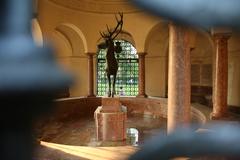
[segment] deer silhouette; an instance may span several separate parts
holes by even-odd
[[[109,29],[108,24],[107,27],[107,33],[103,32],[100,32],[101,36],[105,41],[106,49],[107,47],[106,60],[106,67],[105,69],[108,80],[108,86],[109,84],[108,91],[108,97],[114,97],[115,93],[115,85],[118,68],[118,63],[115,57],[115,53],[120,53],[121,51],[121,47],[119,42],[116,43],[116,47],[114,44],[114,40],[122,30],[123,22],[123,13],[119,13],[120,19],[120,21],[116,14],[115,16],[117,23],[116,27],[113,29]],[[111,75],[113,75],[113,84],[111,88],[111,85]]]

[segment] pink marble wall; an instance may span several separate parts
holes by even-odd
[[[56,100],[55,105],[55,107],[53,111],[47,115],[47,118],[53,118],[57,120],[62,120],[73,119],[86,116],[92,116],[94,119],[94,112],[98,106],[101,106],[102,101],[102,97],[85,98],[87,97],[79,97],[77,98],[69,98]],[[147,98],[125,97],[120,97],[120,101],[122,105],[127,106],[127,111],[128,109],[127,115],[134,114],[140,114],[146,117],[156,118],[161,117],[167,118],[167,98],[157,98],[151,97]],[[193,116],[201,123],[203,122],[201,121],[206,121],[206,119],[202,113],[197,109],[192,109],[192,116]]]

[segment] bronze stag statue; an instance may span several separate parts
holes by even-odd
[[[115,53],[120,53],[122,49],[121,50],[120,42],[117,42],[115,47],[114,42],[114,40],[122,30],[123,22],[123,13],[119,13],[120,19],[116,16],[115,16],[117,23],[116,27],[113,29],[109,29],[108,25],[107,28],[107,33],[103,32],[100,32],[101,36],[105,41],[106,49],[107,47],[106,60],[106,68],[105,70],[107,75],[108,81],[108,86],[109,84],[108,91],[108,97],[114,97],[115,93],[115,85],[118,68],[118,63],[115,57]],[[111,88],[111,85],[111,74],[113,77],[113,84]]]

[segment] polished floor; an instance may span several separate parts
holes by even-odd
[[[126,130],[128,136],[126,141],[122,142],[100,142],[96,141],[95,125],[93,116],[87,117],[83,117],[75,119],[70,119],[59,121],[49,121],[40,127],[37,128],[38,135],[38,139],[41,141],[36,150],[35,149],[34,160],[124,160],[136,152],[142,144],[149,139],[160,133],[166,134],[167,119],[161,118],[157,118],[145,117],[141,115],[132,115],[128,117],[126,124],[128,129]],[[202,105],[197,104],[193,104],[193,106],[201,111],[207,118],[207,123],[214,123],[218,122],[222,123],[223,122],[228,125],[240,126],[240,116],[235,114],[231,113],[225,118],[217,121],[211,121],[209,118],[212,109]],[[212,157],[203,158],[199,158],[205,160],[211,159],[218,160],[225,159],[221,157],[214,158]],[[197,131],[201,132],[206,130],[203,125]],[[193,123],[195,120],[193,118]],[[184,160],[187,158],[183,158]],[[194,158],[198,160],[198,158]]]
[[[127,140],[119,142],[100,142],[96,141],[96,132],[94,118],[92,117],[83,117],[78,119],[63,121],[50,121],[41,128],[37,128],[38,135],[38,139],[41,141],[41,145],[37,148],[35,156],[34,156],[36,160],[60,160],[93,159],[125,159],[132,154],[137,150],[136,146],[142,145],[145,141],[161,132],[162,134],[166,134],[167,119],[163,118],[157,118],[145,117],[141,115],[130,115],[126,121],[127,127]]]

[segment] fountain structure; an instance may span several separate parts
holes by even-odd
[[[120,44],[116,44],[115,45],[114,40],[119,34],[122,30],[123,22],[123,13],[119,13],[120,19],[116,18],[117,24],[115,28],[113,29],[109,29],[107,25],[107,32],[100,32],[101,35],[105,42],[104,46],[106,46],[106,73],[108,80],[109,91],[108,92],[108,98],[102,98],[102,106],[99,106],[96,110],[94,114],[96,127],[97,136],[97,140],[100,141],[122,141],[126,139],[126,124],[125,124],[127,117],[127,108],[121,105],[119,97],[118,98],[114,98],[115,92],[115,85],[116,77],[118,69],[118,63],[116,58],[115,57],[115,53],[121,53],[122,50]],[[112,87],[111,86],[111,75],[113,76],[113,80]]]

